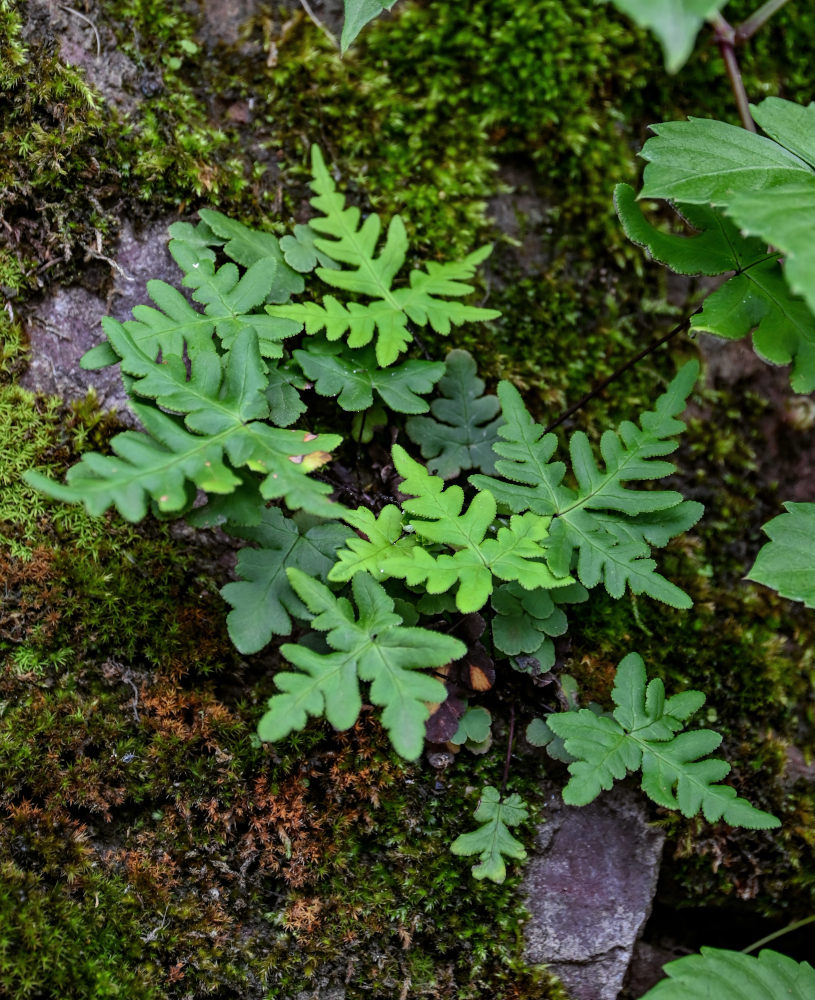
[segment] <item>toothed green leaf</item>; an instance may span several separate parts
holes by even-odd
[[[396,0],[385,1],[381,0],[344,0],[344,8],[345,14],[341,38],[341,52],[344,54],[365,26],[385,10],[391,10]]]
[[[747,578],[777,591],[782,597],[803,602],[807,608],[815,608],[815,503],[800,503],[786,502],[784,506],[787,512],[771,520],[762,527],[770,539],[759,552],[755,562]]]
[[[807,962],[799,962],[765,948],[757,957],[733,951],[703,947],[700,954],[687,956],[669,963],[662,968],[668,978],[662,980],[645,995],[643,1000],[781,1000],[810,1000],[815,994],[815,971]]]

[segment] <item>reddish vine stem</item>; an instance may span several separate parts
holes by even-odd
[[[737,35],[736,31],[721,15],[717,15],[711,22],[714,30],[714,37],[724,61],[736,102],[743,127],[749,131],[756,133],[757,129],[750,113],[749,101],[741,74],[735,50]]]
[[[735,42],[740,43],[747,40],[758,30],[762,27],[765,22],[786,4],[789,0],[767,0],[752,16],[748,18],[736,29],[735,36]]]
[[[589,402],[598,396],[611,384],[646,357],[655,351],[689,326],[693,317],[702,310],[701,304],[697,309],[667,333],[639,352],[603,380],[545,428],[545,433],[549,433],[563,423]]]
[[[500,795],[502,801],[506,791],[509,775],[514,738],[515,714],[514,703],[510,703],[510,718],[507,750],[501,788]]]

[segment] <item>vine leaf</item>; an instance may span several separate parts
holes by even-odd
[[[714,996],[717,1000],[777,1000],[783,996],[786,1000],[806,1000],[815,995],[815,970],[806,962],[799,963],[788,957],[767,949],[761,951],[757,957],[739,952],[703,947],[700,955],[691,955],[668,963],[663,970],[668,978],[662,980],[645,995],[643,1000],[708,1000]]]
[[[770,539],[759,552],[755,562],[747,578],[777,591],[782,597],[803,602],[807,608],[815,608],[815,503],[802,503],[786,502],[784,506],[787,512],[776,517],[762,527]]]
[[[632,771],[642,770],[642,788],[658,805],[680,810],[685,817],[692,817],[701,810],[708,821],[714,822],[722,818],[731,825],[755,829],[768,829],[780,826],[778,819],[740,799],[733,788],[717,783],[729,773],[730,765],[724,760],[705,758],[721,744],[722,736],[710,730],[680,732],[689,718],[704,704],[705,695],[697,691],[687,691],[666,700],[663,682],[655,678],[646,685],[646,671],[641,657],[632,652],[618,666],[612,697],[615,707],[612,716],[599,715],[588,709],[552,714],[546,720],[550,729],[564,740],[565,750],[576,759],[569,766],[571,777],[563,792],[564,803],[583,806]]]
[[[286,302],[293,295],[302,293],[305,286],[303,278],[286,263],[278,239],[273,234],[253,229],[214,210],[202,209],[199,213],[200,218],[219,239],[224,251],[231,259],[245,268],[250,269],[260,262],[267,262],[266,268],[274,273],[274,281],[267,294],[267,301],[274,303]]]
[[[324,715],[337,730],[351,727],[361,711],[359,680],[371,681],[369,696],[373,704],[385,706],[381,718],[396,752],[412,761],[420,755],[424,739],[424,724],[430,713],[425,702],[437,702],[446,695],[442,682],[419,671],[425,668],[441,666],[462,655],[466,647],[457,639],[422,628],[402,626],[402,618],[394,612],[394,602],[369,574],[356,574],[351,586],[359,614],[356,618],[350,601],[337,597],[323,584],[294,567],[286,572],[293,590],[315,616],[311,624],[324,635],[330,652],[318,652],[304,645],[284,644],[280,651],[301,673],[281,672],[274,678],[281,693],[273,696],[257,730],[262,740],[274,742],[305,726],[308,716]]]
[[[389,10],[394,6],[395,0],[358,0],[344,0],[344,7],[345,15],[341,38],[341,53],[344,54],[365,26],[385,10]]]
[[[524,847],[512,834],[509,828],[527,820],[528,812],[520,795],[513,794],[502,800],[499,790],[489,785],[483,787],[475,815],[475,820],[482,824],[477,830],[458,836],[451,846],[451,851],[458,856],[480,855],[480,862],[472,867],[472,872],[476,879],[487,878],[496,883],[502,883],[506,876],[506,866],[504,858],[522,860],[527,856]]]
[[[669,73],[675,73],[685,64],[693,49],[696,37],[705,20],[720,11],[728,0],[610,0],[615,6],[642,27],[652,30],[662,46],[666,68]]]
[[[343,266],[339,269],[320,267],[315,272],[321,280],[335,288],[367,297],[371,302],[350,301],[346,306],[332,295],[325,295],[323,302],[267,306],[267,312],[273,317],[294,321],[310,335],[323,331],[330,342],[347,335],[348,347],[363,347],[375,340],[376,357],[381,368],[392,364],[413,338],[406,324],[429,325],[438,333],[447,335],[454,324],[492,319],[499,315],[496,311],[448,301],[440,296],[457,298],[473,291],[466,282],[489,253],[490,247],[484,247],[459,262],[428,264],[426,270],[415,269],[410,272],[409,287],[392,288],[393,281],[405,262],[408,244],[404,223],[397,214],[389,223],[384,245],[377,257],[376,251],[382,226],[379,216],[371,214],[360,225],[360,210],[356,207],[345,207],[344,197],[339,193],[316,144],[312,149],[312,205],[320,214],[311,220],[310,227],[321,235],[313,241],[315,248]]]
[[[786,280],[794,293],[801,295],[811,310],[815,313],[815,247],[810,237],[815,220],[815,174],[810,131],[815,111],[777,98],[769,98],[751,109],[757,122],[779,141],[721,122],[692,118],[686,122],[671,122],[652,127],[656,135],[646,143],[641,154],[647,161],[641,198],[662,198],[682,204],[708,204],[722,209],[746,235],[759,236],[783,255]],[[793,135],[795,125],[803,124],[808,131]]]
[[[289,519],[277,508],[264,508],[259,526],[230,527],[230,534],[255,542],[259,548],[243,548],[237,557],[236,574],[243,579],[223,586],[220,593],[233,610],[227,615],[227,626],[231,640],[242,654],[256,653],[268,644],[274,635],[288,635],[291,631],[291,616],[301,619],[310,617],[307,610],[290,585],[285,571],[292,566],[323,581],[333,563],[334,551],[345,542],[350,530],[338,522],[316,523],[299,515]]]
[[[456,605],[462,613],[477,611],[485,604],[493,588],[493,576],[506,581],[517,580],[527,588],[564,586],[573,581],[568,576],[556,577],[544,560],[545,552],[540,542],[547,537],[549,520],[532,513],[511,517],[509,525],[499,527],[495,537],[486,537],[496,517],[496,502],[489,492],[478,493],[463,514],[464,492],[458,485],[445,488],[442,480],[429,474],[425,466],[414,460],[397,444],[392,449],[395,468],[405,478],[400,490],[411,497],[402,504],[413,531],[423,540],[448,546],[454,550],[452,555],[444,553],[435,556],[419,545],[402,552],[388,555],[380,567],[385,574],[405,579],[408,586],[425,584],[429,593],[443,593],[457,585]]]
[[[430,471],[446,479],[456,478],[463,470],[476,469],[488,474],[495,472],[493,445],[498,439],[497,432],[502,420],[497,415],[501,407],[497,397],[484,394],[484,382],[476,376],[476,365],[470,354],[462,350],[453,350],[445,357],[446,371],[438,384],[443,398],[434,400],[430,405],[431,417],[412,417],[405,423],[408,436],[418,445]]]
[[[761,358],[773,364],[792,364],[791,383],[795,392],[808,392],[815,388],[815,317],[802,299],[791,293],[776,254],[769,253],[764,239],[742,237],[737,226],[721,213],[705,205],[681,205],[677,211],[700,233],[696,236],[684,237],[663,233],[647,222],[636,202],[633,189],[627,185],[617,185],[615,202],[625,233],[633,242],[646,248],[653,259],[671,268],[675,273],[718,275],[733,271],[734,275],[706,298],[702,312],[693,317],[691,324],[694,329],[733,339],[740,339],[752,331],[754,348]]]
[[[674,472],[674,464],[658,460],[676,450],[677,442],[671,438],[685,428],[678,418],[698,376],[698,363],[687,362],[657,402],[654,410],[642,414],[638,426],[626,420],[614,431],[605,431],[599,444],[603,465],[596,463],[586,434],[576,431],[570,441],[570,458],[578,488],[564,486],[566,464],[552,460],[558,439],[532,420],[516,388],[504,381],[498,387],[504,423],[497,432],[503,440],[493,446],[500,459],[495,463],[499,478],[477,475],[468,479],[478,490],[489,490],[501,504],[515,512],[528,511],[552,518],[548,539],[542,543],[554,574],[567,574],[576,558],[578,578],[589,589],[602,581],[611,596],[621,597],[627,584],[634,593],[645,593],[674,607],[688,608],[692,602],[684,592],[655,572],[655,562],[649,558],[651,546],[660,546],[698,521],[703,509],[699,503],[684,501],[677,491],[628,489],[627,482],[661,478]]]
[[[445,371],[445,363],[416,360],[409,360],[385,370],[378,368],[374,352],[370,347],[361,349],[352,357],[341,355],[339,345],[310,341],[307,350],[295,350],[293,355],[307,377],[315,382],[314,387],[319,395],[335,397],[341,408],[350,411],[367,410],[373,403],[374,390],[392,411],[413,414],[426,412],[430,405],[419,395],[429,393]]]

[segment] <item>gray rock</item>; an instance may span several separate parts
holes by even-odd
[[[633,949],[649,914],[656,886],[664,837],[660,831],[649,826],[643,801],[637,793],[618,787],[583,808],[563,806],[559,792],[553,790],[547,803],[546,820],[539,833],[536,855],[528,865],[524,888],[532,917],[525,928],[527,961],[546,964],[560,978],[575,1000],[616,1000],[622,988]]]
[[[136,235],[128,222],[123,225],[116,257],[112,265],[115,276],[113,288],[107,301],[80,287],[61,288],[41,301],[28,319],[27,330],[31,346],[31,362],[21,382],[24,387],[41,393],[58,395],[69,401],[84,398],[89,389],[94,389],[103,407],[117,412],[124,423],[135,423],[120,377],[118,366],[86,372],[78,366],[82,355],[105,338],[100,324],[103,316],[110,315],[122,321],[129,318],[134,305],[150,302],[146,290],[147,281],[156,278],[177,284],[180,274],[167,249],[167,227],[173,219],[152,224]]]

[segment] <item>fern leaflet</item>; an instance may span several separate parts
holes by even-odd
[[[621,597],[627,584],[634,593],[644,593],[676,607],[690,607],[690,600],[685,593],[655,572],[655,562],[649,558],[651,545],[667,544],[668,539],[692,526],[702,514],[701,504],[683,500],[675,491],[628,489],[627,482],[653,480],[673,473],[673,464],[658,459],[673,452],[678,444],[669,438],[685,428],[677,418],[698,376],[698,363],[690,362],[684,366],[651,411],[642,414],[639,426],[625,420],[616,431],[606,431],[599,442],[603,465],[596,463],[587,435],[577,430],[570,440],[571,462],[578,488],[564,485],[566,464],[552,460],[558,440],[532,420],[517,390],[506,381],[498,385],[504,423],[498,432],[502,440],[493,447],[502,458],[495,463],[499,478],[477,475],[468,480],[480,490],[487,490],[513,512],[529,511],[553,518],[546,547],[548,561],[556,575],[567,574],[577,556],[577,576],[589,589],[602,581],[611,596]]]
[[[451,846],[451,851],[458,856],[480,855],[480,862],[472,867],[473,876],[479,879],[487,878],[496,883],[502,883],[506,876],[505,857],[522,861],[527,855],[522,844],[510,832],[509,827],[518,825],[529,816],[524,803],[518,794],[513,794],[503,800],[495,786],[484,786],[475,814],[476,821],[482,824],[478,830],[458,836]]]

